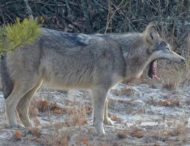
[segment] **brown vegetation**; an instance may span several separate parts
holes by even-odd
[[[23,131],[17,130],[15,132],[15,139],[17,140],[19,140],[25,135],[21,132]]]
[[[175,98],[175,99],[170,98],[168,99],[162,99],[158,100],[152,99],[149,100],[148,103],[156,106],[165,106],[169,107],[180,106],[180,100]]]

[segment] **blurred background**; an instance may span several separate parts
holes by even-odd
[[[149,22],[153,21],[157,21],[160,27],[160,32],[165,34],[165,35],[174,46],[174,48],[185,48],[181,46],[186,44],[188,34],[190,31],[190,0],[27,0],[0,0],[0,25],[9,23],[13,23],[17,17],[23,19],[28,16],[28,6],[31,8],[34,17],[43,17],[44,21],[43,26],[48,28],[57,29],[69,32],[96,33],[100,33],[115,32],[119,33],[135,31],[143,31],[145,27]],[[179,53],[187,54],[184,49],[179,51]],[[28,5],[27,7],[26,1]]]

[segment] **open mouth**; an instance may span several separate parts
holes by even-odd
[[[155,60],[151,62],[149,66],[148,76],[152,79],[159,80],[160,80],[160,79],[157,74],[157,61]]]

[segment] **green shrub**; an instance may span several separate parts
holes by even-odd
[[[37,39],[37,38],[40,34],[40,26],[36,20],[30,19],[25,19],[22,21],[21,22],[18,18],[14,24],[9,24],[5,26],[0,27],[0,54],[1,54],[8,51],[13,51],[18,48],[31,43]]]

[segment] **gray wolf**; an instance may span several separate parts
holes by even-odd
[[[1,60],[1,71],[3,89],[6,105],[6,115],[10,126],[13,127],[18,126],[16,116],[18,111],[19,117],[25,127],[29,127],[32,126],[28,113],[30,102],[33,95],[41,86],[43,83],[47,84],[50,88],[59,89],[83,88],[89,90],[92,96],[93,112],[93,120],[96,131],[100,134],[105,134],[103,123],[111,124],[111,121],[108,116],[108,102],[106,96],[110,88],[123,80],[130,81],[140,77],[145,69],[149,66],[150,70],[149,74],[152,78],[155,71],[154,62],[159,59],[168,59],[177,62],[185,62],[185,59],[181,56],[172,51],[170,45],[160,37],[153,24],[151,22],[142,33],[110,34],[90,34],[92,35],[69,33],[48,29],[42,28],[41,36],[32,44],[18,49],[12,52],[8,52],[4,54]]]

